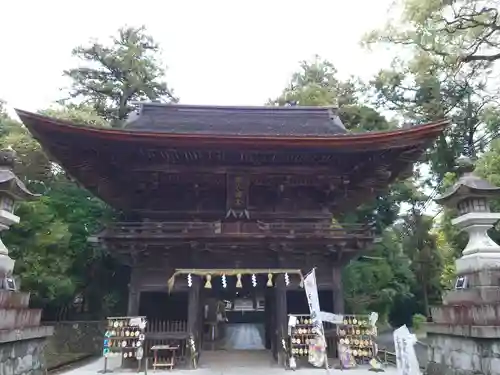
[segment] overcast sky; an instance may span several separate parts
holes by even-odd
[[[318,54],[332,61],[343,76],[355,75],[368,78],[391,62],[389,53],[382,50],[370,53],[358,46],[362,35],[385,22],[392,0],[310,0],[306,1],[282,0],[186,0],[170,1],[87,0],[77,2],[53,0],[18,0],[2,2],[0,29],[2,40],[0,60],[0,97],[8,102],[9,106],[33,111],[44,108],[64,95],[59,90],[69,85],[62,75],[63,70],[76,66],[78,62],[71,59],[71,49],[96,37],[104,40],[123,25],[144,25],[162,46],[164,53],[164,61],[169,66],[166,79],[184,104],[261,105],[269,98],[277,96],[287,83],[300,60],[309,59]]]

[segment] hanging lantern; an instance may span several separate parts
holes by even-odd
[[[208,289],[211,289],[212,288],[211,279],[211,275],[206,275],[206,282],[204,287]]]
[[[273,285],[272,279],[272,275],[270,272],[268,275],[267,287],[272,287]]]
[[[187,275],[187,279],[188,287],[192,287],[192,277],[190,273]]]
[[[223,274],[222,277],[222,284],[223,288],[227,288],[227,282],[225,274]]]
[[[236,288],[242,288],[241,275],[242,274],[238,274],[236,275],[237,277]]]
[[[256,287],[257,286],[257,282],[255,274],[252,274],[252,283],[253,287]]]
[[[284,276],[285,285],[288,286],[290,283],[290,279],[288,273],[285,273]]]

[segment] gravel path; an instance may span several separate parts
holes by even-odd
[[[149,370],[148,373],[159,375],[174,374],[185,375],[254,375],[258,372],[264,375],[284,375],[294,373],[299,373],[302,375],[313,375],[326,374],[326,370],[313,368],[304,368],[291,372],[277,366],[275,362],[271,360],[270,354],[265,351],[235,351],[231,352],[217,351],[207,355],[204,354],[205,360],[200,363],[200,367],[196,370],[176,369],[174,371],[162,370],[155,371]],[[103,370],[103,360],[102,358],[91,363],[64,373],[66,375],[95,375]],[[127,375],[136,374],[135,370],[121,370],[119,367],[120,358],[113,358],[109,363],[109,369],[113,371],[112,375]],[[375,374],[366,368],[356,368],[348,370],[348,375],[364,375]],[[384,375],[395,375],[398,373],[394,367],[386,368]],[[343,373],[341,370],[330,369],[329,374],[338,374]]]

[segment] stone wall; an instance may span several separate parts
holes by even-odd
[[[0,343],[0,375],[44,375],[46,368],[43,355],[46,342],[46,338],[34,339]]]
[[[427,369],[428,375],[464,375],[483,374],[500,375],[500,340],[496,339],[484,339],[446,335],[429,333],[427,337],[429,362]]]
[[[48,369],[50,369],[73,361],[91,356],[98,356],[102,354],[104,333],[106,328],[106,321],[68,321],[66,322],[44,322],[45,325],[54,327],[54,334],[48,340],[47,347],[45,352]]]

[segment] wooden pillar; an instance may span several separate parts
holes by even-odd
[[[127,314],[129,316],[138,316],[139,314],[140,295],[140,291],[136,290],[129,289],[128,303]]]
[[[332,274],[333,296],[333,312],[339,314],[345,314],[345,304],[343,291],[342,276],[342,265],[334,263],[332,266]]]
[[[188,313],[187,326],[188,334],[192,336],[195,342],[197,352],[200,353],[200,344],[201,344],[199,328],[200,296],[200,288],[201,284],[199,276],[192,276],[192,285],[189,289],[188,304]],[[190,362],[190,366],[194,366],[192,362]]]
[[[265,295],[265,349],[272,349],[273,347],[273,326],[272,312],[273,312],[272,306],[272,302],[274,298],[273,292],[272,288],[266,288]]]
[[[136,268],[131,268],[131,276],[129,286],[128,304],[127,309],[127,316],[135,316],[139,315],[140,299],[140,292],[137,274]]]
[[[277,276],[275,283],[276,283],[275,291],[276,289],[276,307],[275,311],[276,315],[276,336],[277,340],[276,345],[278,356],[278,364],[285,366],[286,360],[282,347],[282,340],[287,334],[287,321],[288,317],[287,310],[286,286],[285,284],[284,275],[281,274]]]

